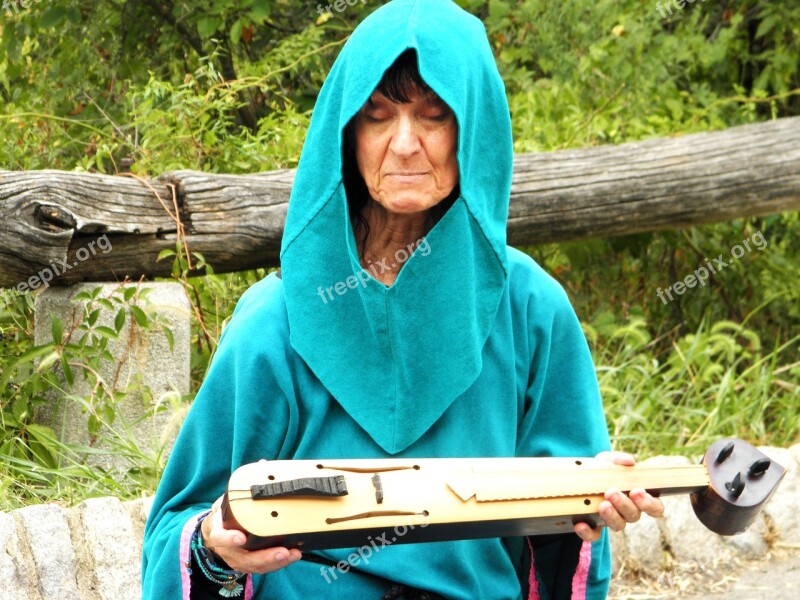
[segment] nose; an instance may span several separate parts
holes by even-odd
[[[396,129],[392,136],[389,148],[396,155],[404,158],[412,156],[421,150],[420,138],[414,120],[408,116],[404,115],[397,120]]]

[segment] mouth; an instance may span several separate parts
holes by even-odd
[[[391,178],[396,181],[402,183],[414,183],[419,181],[424,178],[428,174],[425,172],[393,172],[391,173],[387,173],[385,177]]]

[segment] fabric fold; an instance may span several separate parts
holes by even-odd
[[[495,318],[507,281],[506,226],[513,157],[510,117],[504,89],[481,21],[447,0],[396,0],[373,13],[357,28],[338,57],[319,95],[291,195],[282,248],[281,261],[292,346],[352,418],[389,454],[396,454],[412,446],[475,381],[482,369],[482,351]],[[424,239],[427,254],[411,248],[395,283],[388,289],[361,266],[353,236],[343,178],[343,153],[344,129],[379,84],[384,73],[402,53],[414,49],[421,78],[453,110],[458,126],[459,197]],[[381,259],[395,265],[401,257],[389,256]]]

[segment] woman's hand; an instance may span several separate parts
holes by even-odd
[[[643,489],[632,489],[627,496],[618,490],[612,488],[605,491],[605,500],[600,503],[598,509],[600,517],[609,528],[614,531],[622,531],[627,523],[632,523],[638,521],[642,513],[657,518],[663,516],[664,507],[661,501],[648,493]],[[619,465],[632,466],[636,463],[633,455],[621,452],[602,452],[595,457]],[[602,531],[602,527],[591,528],[587,523],[579,523],[574,526],[575,533],[585,541],[595,541],[599,539]]]
[[[211,512],[203,521],[201,525],[201,531],[204,546],[211,550],[224,560],[232,569],[249,574],[256,573],[261,574],[278,570],[300,559],[302,554],[299,550],[280,547],[251,551],[243,548],[246,538],[245,533],[239,530],[224,528],[220,509],[222,498],[219,498],[214,504]]]

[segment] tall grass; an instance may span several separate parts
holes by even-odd
[[[600,338],[591,326],[584,328],[593,343],[599,381],[605,403],[610,432],[617,447],[641,455],[681,453],[693,455],[702,453],[711,442],[721,437],[742,437],[753,443],[783,446],[800,441],[800,420],[797,415],[800,404],[800,386],[796,383],[800,370],[800,362],[785,365],[781,360],[800,344],[800,335],[764,348],[757,334],[743,325],[727,321],[712,324],[702,323],[699,329],[672,342],[659,358],[654,350],[662,340],[651,340],[643,320],[633,319],[606,338]]]

